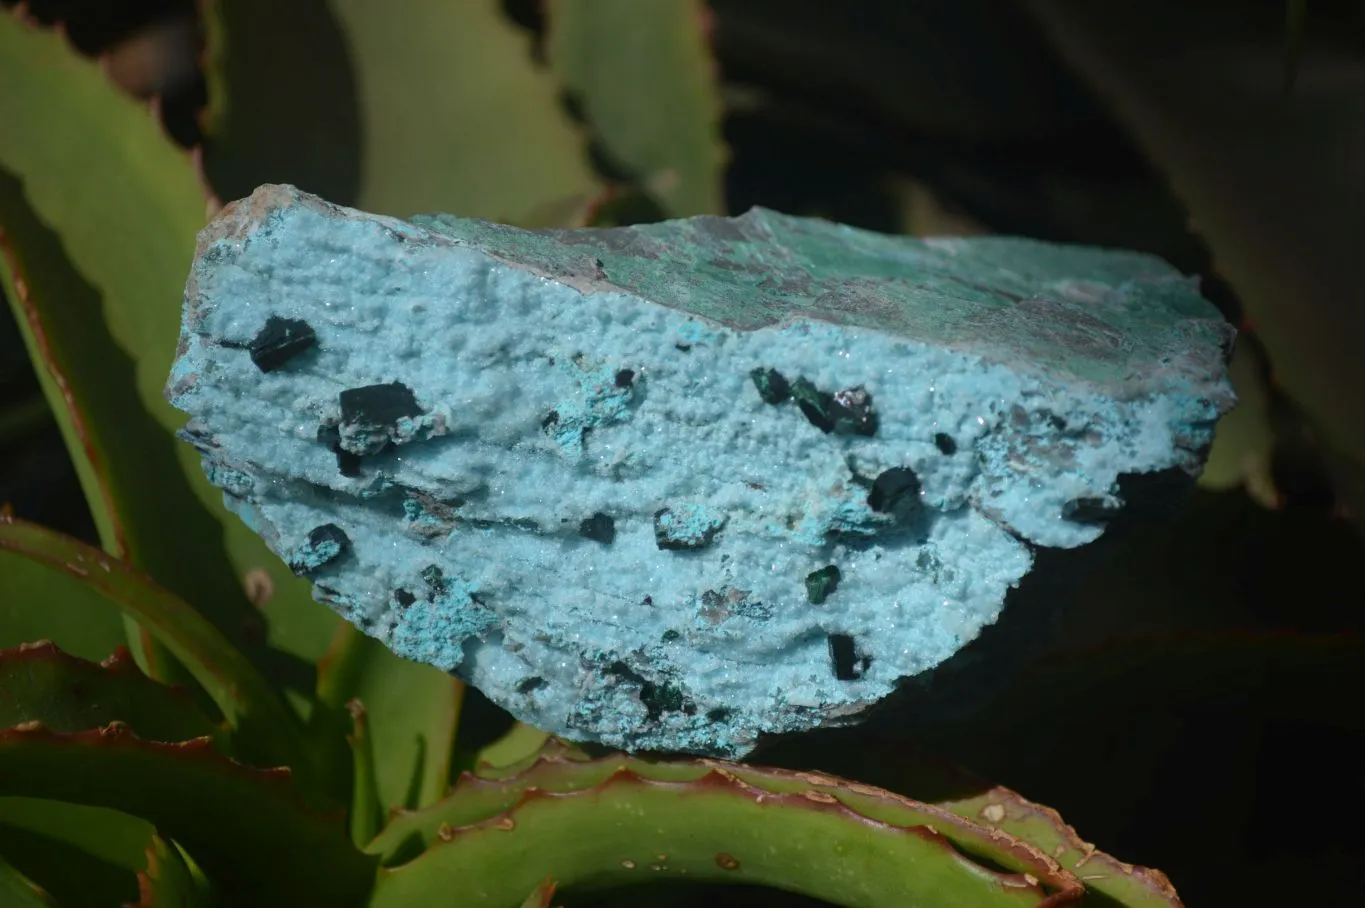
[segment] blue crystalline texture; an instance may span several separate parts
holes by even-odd
[[[443,216],[407,223],[339,208],[288,187],[265,187],[225,210],[200,236],[168,396],[193,418],[184,432],[234,512],[314,586],[317,597],[401,655],[457,672],[521,719],[567,737],[626,748],[741,756],[761,735],[849,722],[909,677],[941,664],[993,622],[1032,562],[1030,546],[1075,547],[1094,540],[1125,506],[1117,481],[1124,474],[1199,470],[1214,422],[1233,402],[1223,371],[1230,331],[1185,279],[1151,257],[1009,240],[907,240],[766,212],[603,231],[526,231]]]

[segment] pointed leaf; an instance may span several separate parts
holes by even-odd
[[[458,679],[435,668],[401,658],[347,622],[339,626],[332,647],[319,666],[319,700],[336,709],[354,698],[364,704],[369,737],[374,753],[379,802],[385,812],[397,808],[416,808],[433,803],[447,793],[451,776],[451,755],[461,711],[464,687]]]
[[[50,403],[60,422],[108,551],[130,560],[191,603],[264,665],[270,653],[246,645],[259,620],[242,594],[242,579],[251,570],[263,571],[275,593],[267,609],[272,641],[311,661],[320,656],[336,620],[330,611],[312,602],[308,584],[294,577],[260,540],[222,507],[222,494],[205,479],[195,451],[171,438],[185,418],[164,400],[162,391],[178,339],[180,304],[196,232],[204,221],[205,201],[190,155],[173,146],[149,110],[120,93],[93,62],[79,57],[58,33],[33,28],[8,13],[0,14],[0,84],[23,88],[0,92],[0,231],[4,236],[0,268],[9,283],[11,301]],[[290,686],[311,693],[312,679],[293,677]],[[273,677],[286,678],[289,665],[270,663]]]
[[[119,725],[100,730],[63,736],[37,727],[0,731],[0,795],[22,794],[114,808],[149,820],[163,834],[178,841],[233,904],[272,905],[324,904],[342,906],[363,904],[372,880],[371,864],[348,842],[343,817],[314,813],[302,804],[285,770],[252,770],[216,753],[207,739],[179,744],[144,742]]]
[[[539,754],[547,744],[550,738],[549,733],[522,722],[518,722],[497,741],[477,752],[474,768],[478,774],[486,774],[499,768],[509,767],[525,761]]]
[[[720,180],[727,155],[719,131],[721,108],[707,34],[709,13],[703,0],[656,0],[647,4],[628,0],[553,0],[549,5],[548,44],[551,61],[566,89],[580,101],[588,124],[611,163],[659,198],[670,217],[725,213]]]
[[[1056,811],[1033,803],[1004,787],[994,787],[969,797],[940,801],[939,805],[961,816],[1001,830],[1040,849],[1077,877],[1085,887],[1088,901],[1128,908],[1182,908],[1182,903],[1169,879],[1158,870],[1130,865],[1117,860],[1081,839]]]
[[[182,601],[124,563],[71,538],[23,522],[0,520],[0,549],[25,556],[49,569],[56,576],[67,573],[70,586],[83,585],[104,595],[109,606],[123,611],[148,629],[188,669],[222,711],[229,724],[239,732],[236,742],[246,756],[282,763],[307,772],[308,762],[298,728],[283,704],[241,653],[234,649],[210,623]],[[305,775],[302,781],[307,787],[317,781]]]
[[[126,650],[120,649],[99,665],[65,654],[49,642],[43,642],[0,652],[0,729],[35,721],[55,731],[69,732],[101,727],[120,720],[147,740],[178,741],[215,735],[217,728],[185,692],[151,680],[136,667]]]
[[[57,903],[43,890],[33,883],[0,856],[0,903],[13,908],[54,908]]]
[[[98,908],[135,901],[138,891],[136,875],[145,865],[144,851],[154,836],[154,828],[144,820],[111,809],[26,797],[0,797],[0,852],[31,879],[47,890],[65,908]]]
[[[384,814],[379,797],[373,742],[366,711],[359,700],[352,700],[346,703],[354,724],[347,738],[353,757],[353,790],[350,806],[350,830],[352,841],[359,847],[372,840],[382,826]]]
[[[146,851],[147,867],[138,874],[140,899],[135,908],[191,908],[207,903],[188,865],[175,844],[156,836]]]
[[[1033,803],[1007,788],[991,785],[974,775],[928,755],[901,740],[859,728],[856,742],[839,733],[827,732],[779,742],[755,755],[763,762],[788,767],[819,765],[823,770],[919,798],[973,822],[998,829],[1034,847],[1074,874],[1086,888],[1087,898],[1117,908],[1181,908],[1181,902],[1164,873],[1122,863],[1080,839],[1054,810]]]
[[[622,755],[591,761],[548,757],[518,776],[501,781],[465,776],[451,797],[427,810],[396,819],[369,850],[400,846],[391,861],[425,844],[419,856],[382,871],[372,905],[378,908],[422,903],[478,874],[480,886],[462,886],[466,904],[513,905],[547,873],[564,888],[617,886],[680,875],[692,880],[769,885],[852,906],[951,905],[1061,905],[1079,898],[1082,885],[1040,852],[997,831],[990,831],[944,810],[828,776],[761,769],[719,761],[651,763]]]
[[[548,201],[591,190],[593,183],[583,152],[583,140],[556,104],[552,80],[532,64],[528,42],[502,14],[498,0],[413,0],[396,9],[362,0],[312,0],[288,5],[241,0],[208,3],[210,103],[206,121],[205,169],[222,200],[241,198],[263,182],[289,182],[341,204],[404,217],[429,210],[500,219],[515,218]]]
[[[553,879],[546,877],[528,896],[520,908],[551,908],[551,902],[557,887]]]

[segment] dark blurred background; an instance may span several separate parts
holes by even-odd
[[[1090,654],[1061,664],[1046,702],[1023,703],[1005,727],[967,734],[939,725],[918,730],[918,741],[1060,811],[1087,838],[1122,859],[1166,870],[1189,905],[1360,904],[1365,885],[1365,732],[1354,670],[1329,640],[1356,640],[1365,612],[1365,550],[1334,454],[1324,449],[1311,402],[1286,393],[1274,355],[1276,338],[1245,316],[1245,293],[1217,267],[1225,257],[1173,180],[1110,91],[1099,90],[1033,4],[996,0],[852,0],[834,3],[781,0],[711,0],[708,26],[724,102],[725,198],[731,214],[759,205],[889,232],[928,234],[1005,233],[1150,251],[1201,277],[1207,296],[1243,331],[1233,375],[1246,405],[1217,445],[1210,475],[1167,523],[1136,527],[1106,546],[1067,597],[1058,626],[1059,648]],[[1299,42],[1286,41],[1287,8],[1281,1],[1144,3],[1141,55],[1183,66],[1181,92],[1227,91],[1214,107],[1237,113],[1226,75],[1252,60],[1274,81],[1267,104],[1293,105],[1295,88],[1282,93],[1282,71],[1343,73],[1331,94],[1337,107],[1285,119],[1302,147],[1336,148],[1342,186],[1365,189],[1362,144],[1332,118],[1365,109],[1365,3],[1314,1]],[[189,0],[30,0],[29,11],[41,21],[65,20],[72,42],[86,54],[108,53],[110,75],[133,94],[158,97],[170,134],[187,147],[200,141],[199,114],[205,103],[195,4]],[[81,491],[6,307],[0,317],[0,495],[20,516],[96,541]],[[1365,192],[1336,192],[1332,208],[1309,185],[1324,174],[1288,154],[1256,187],[1286,216],[1331,229],[1343,248],[1365,253],[1365,234],[1350,235],[1365,207]],[[1362,293],[1350,283],[1325,309],[1285,300],[1289,321],[1308,319],[1358,345]],[[501,0],[501,12],[526,34],[526,54],[543,55],[543,9],[539,0]],[[1095,646],[1149,646],[1138,671],[1097,681]],[[1240,135],[1213,122],[1202,140],[1235,167],[1249,151]],[[346,203],[346,168],[335,167],[322,194]],[[1325,287],[1356,264],[1335,251],[1336,272],[1315,264]],[[600,147],[593,160],[602,176],[630,182]],[[704,895],[711,904],[751,904],[755,895],[714,891]],[[1365,389],[1339,377],[1337,394],[1359,401]],[[828,748],[864,746],[834,734]],[[894,764],[896,738],[877,757]]]

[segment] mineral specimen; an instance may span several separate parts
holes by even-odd
[[[737,219],[701,218],[628,228],[530,231],[441,215],[401,221],[340,208],[287,186],[268,186],[225,209],[200,235],[168,397],[192,417],[185,431],[230,506],[340,614],[402,655],[457,672],[521,719],[568,737],[632,749],[744,755],[761,735],[852,721],[899,682],[944,662],[998,617],[1007,592],[1030,570],[1033,546],[1075,547],[1096,539],[1119,508],[1119,476],[1177,468],[1197,474],[1216,419],[1233,403],[1224,370],[1232,333],[1190,281],[1150,256],[1009,239],[907,240],[757,209]]]

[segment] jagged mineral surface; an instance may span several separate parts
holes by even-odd
[[[1191,282],[1151,256],[1006,239],[914,241],[756,209],[738,219],[700,218],[632,228],[530,231],[441,215],[404,222],[337,207],[286,186],[267,186],[225,210],[200,234],[168,396],[193,417],[185,431],[230,506],[340,614],[402,655],[457,672],[523,720],[575,739],[634,749],[744,755],[761,735],[849,721],[909,677],[943,662],[997,618],[1007,591],[1031,568],[1030,546],[1073,547],[1095,539],[1118,509],[1117,477],[1178,467],[1197,474],[1216,419],[1233,401],[1223,368],[1232,333]]]

